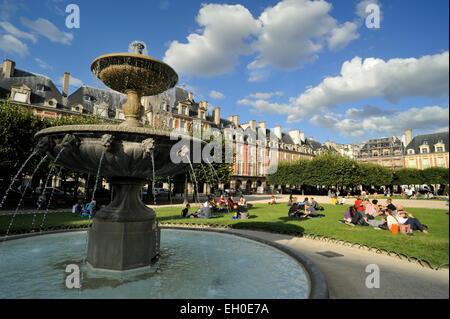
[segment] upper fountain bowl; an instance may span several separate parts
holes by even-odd
[[[175,86],[178,81],[178,75],[170,66],[154,58],[135,53],[113,53],[97,57],[91,65],[91,70],[95,76],[101,80],[105,85],[114,90],[119,92],[126,93],[130,90],[135,91],[142,96],[150,96],[159,94]]]

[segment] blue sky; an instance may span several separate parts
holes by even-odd
[[[148,46],[149,55],[165,61],[174,67],[180,77],[180,84],[194,92],[196,100],[207,100],[211,107],[221,107],[223,117],[239,115],[241,124],[253,119],[258,121],[265,120],[269,128],[279,124],[286,130],[297,128],[323,142],[330,140],[340,143],[360,142],[370,138],[403,134],[405,128],[412,128],[415,134],[448,129],[449,81],[449,2],[445,0],[424,1],[388,0],[367,0],[311,1],[307,0],[259,1],[218,1],[208,2],[191,0],[119,1],[70,1],[60,0],[22,1],[0,0],[0,51],[3,58],[7,57],[15,61],[18,68],[49,75],[58,86],[65,71],[70,72],[73,82],[72,92],[81,83],[99,87],[103,85],[90,73],[90,64],[99,55],[114,52],[126,52],[129,42],[142,39]],[[365,7],[371,3],[377,4],[381,11],[380,29],[368,29],[365,24]],[[72,2],[80,7],[80,29],[70,29],[65,26],[66,15],[65,8]]]

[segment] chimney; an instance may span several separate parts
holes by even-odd
[[[264,120],[258,123],[258,127],[264,130],[266,129],[266,125]]]
[[[311,135],[308,139],[312,141],[314,141],[314,137],[312,136]]]
[[[299,135],[301,142],[303,142],[304,143],[306,139],[305,138],[305,133],[301,131]]]
[[[250,128],[254,131],[256,131],[256,120],[250,120],[249,122]]]
[[[3,66],[3,73],[5,77],[5,78],[9,78],[14,76],[15,66],[15,62],[11,60],[7,59],[4,59]]]
[[[215,125],[219,126],[220,124],[220,108],[218,107],[214,109],[213,112],[214,121]]]
[[[298,145],[301,143],[300,136],[300,131],[298,129],[294,129],[289,131],[289,134],[295,144]]]
[[[275,125],[274,132],[275,136],[279,139],[283,138],[282,137],[282,130],[281,125],[277,125],[276,127]]]
[[[412,140],[412,129],[406,129],[405,134],[405,147],[407,147]]]
[[[228,116],[227,120],[228,118],[228,121],[233,122],[233,116]]]
[[[207,110],[208,110],[208,102],[206,101],[204,101],[203,104],[204,109]]]
[[[63,97],[67,97],[68,95],[69,82],[70,78],[70,74],[69,72],[65,72],[64,74],[63,83],[62,93]]]
[[[326,141],[325,144],[328,149],[330,148],[331,143],[328,141]]]
[[[193,94],[194,93],[190,92],[189,91],[188,96],[189,101],[193,102]]]
[[[240,116],[236,115],[232,117],[234,119],[232,120],[236,128],[240,127],[239,126],[239,117]]]

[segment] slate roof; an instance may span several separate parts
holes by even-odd
[[[10,93],[13,86],[21,86],[24,84],[31,89],[30,99],[30,103],[39,106],[43,106],[45,101],[54,98],[57,102],[56,108],[66,108],[62,102],[62,95],[61,93],[49,77],[39,74],[28,72],[15,68],[13,76],[7,79],[0,70],[0,99],[6,99]],[[38,85],[44,85],[44,91],[38,90]]]
[[[435,153],[434,145],[441,141],[445,146],[445,152],[449,152],[449,131],[429,134],[419,135],[415,136],[412,140],[407,146],[405,150],[405,155],[409,149],[414,149],[416,155],[420,153],[420,146],[427,142],[429,146],[430,153]]]
[[[115,91],[87,86],[82,86],[74,92],[68,97],[67,105],[68,109],[77,105],[80,104],[83,106],[83,113],[92,114],[94,110],[94,104],[100,104],[103,102],[108,104],[108,116],[111,118],[115,118],[116,112],[116,108],[119,107],[127,101],[127,96],[124,94]]]

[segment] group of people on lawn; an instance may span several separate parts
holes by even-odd
[[[305,218],[324,217],[324,215],[317,212],[317,211],[324,210],[312,197],[310,201],[308,198],[305,198],[303,202],[299,202],[296,197],[290,196],[287,205],[290,206],[288,214],[289,217],[301,217]]]
[[[388,230],[394,233],[398,233],[399,229],[404,229],[405,234],[412,235],[412,232],[416,230],[426,233],[428,233],[428,227],[424,225],[416,218],[411,214],[404,210],[402,205],[394,205],[391,199],[387,199],[387,206],[379,205],[377,200],[375,199],[371,201],[367,198],[363,200],[358,195],[353,206],[348,207],[344,215],[344,219],[339,221],[351,226],[371,226],[378,230],[379,229]],[[375,217],[381,217],[381,220],[376,220]]]
[[[240,196],[239,201],[235,201],[233,197],[229,196],[226,200],[224,195],[221,195],[217,203],[216,202],[214,196],[209,196],[206,202],[200,205],[199,210],[193,213],[189,213],[190,206],[189,202],[181,212],[181,217],[186,218],[200,218],[207,219],[211,218],[213,212],[221,212],[225,211],[230,212],[234,212],[233,219],[248,219],[248,208],[252,206],[250,203],[249,205],[243,195]]]

